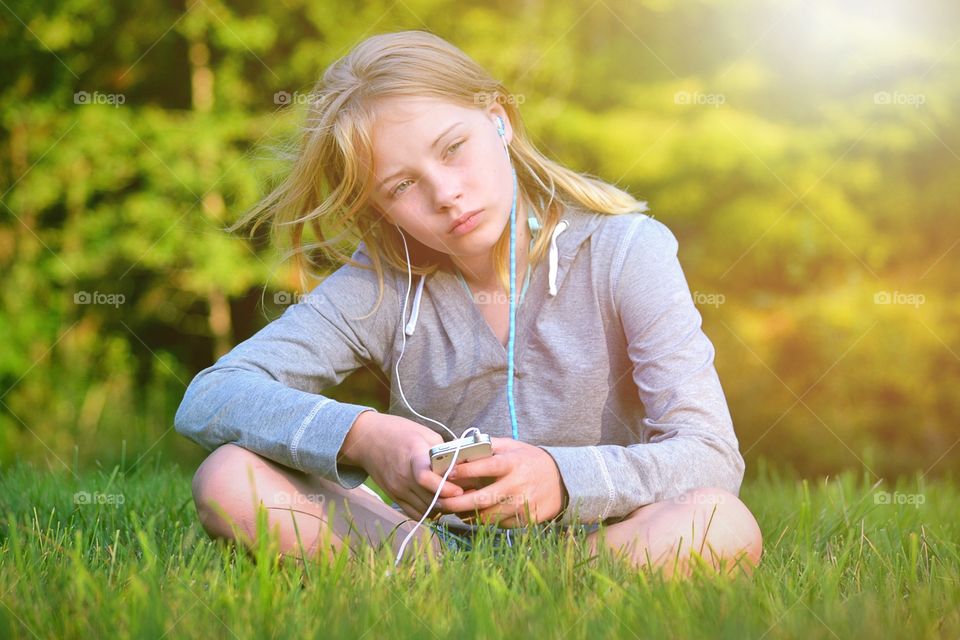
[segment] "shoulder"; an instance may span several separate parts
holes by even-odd
[[[622,302],[625,288],[634,294],[664,285],[678,269],[678,241],[669,227],[645,212],[603,215],[603,221],[595,234],[599,264],[603,272],[609,298],[618,309]]]
[[[341,265],[328,274],[307,296],[308,300],[317,306],[330,305],[350,314],[364,315],[374,309],[379,309],[382,302],[388,300],[392,303],[396,300],[395,276],[390,268],[385,269],[382,275],[382,284],[364,243],[362,241],[351,255],[351,261]],[[392,304],[388,308],[392,309]]]
[[[625,261],[661,261],[677,254],[678,242],[673,232],[667,225],[644,211],[612,215],[596,214],[600,221],[595,233],[595,242],[602,252],[611,257],[611,267],[615,274],[622,269]]]
[[[331,280],[336,281],[346,280],[355,283],[378,283],[378,275],[366,246],[364,242],[360,242],[350,257],[351,262],[346,262],[335,269],[323,280],[326,282]],[[391,276],[391,270],[387,269],[383,274],[384,281],[389,283]]]

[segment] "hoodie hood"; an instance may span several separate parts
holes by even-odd
[[[567,206],[552,231],[547,258],[548,277],[547,282],[548,295],[556,296],[572,263],[580,249],[602,222],[600,214],[575,207]],[[417,324],[424,286],[427,276],[423,275],[419,279],[413,302],[410,318],[404,329],[407,336],[413,335]],[[533,269],[539,269],[541,264],[536,264]],[[533,233],[541,233],[538,228]]]

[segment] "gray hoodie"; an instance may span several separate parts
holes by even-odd
[[[557,523],[592,522],[626,515],[639,507],[700,487],[719,487],[738,494],[745,469],[728,408],[713,362],[715,348],[701,329],[701,320],[677,257],[678,242],[666,225],[643,213],[604,215],[568,206],[554,232],[549,259],[535,266],[517,311],[514,394],[520,440],[543,448],[554,458],[571,501]],[[371,407],[333,401],[321,394],[368,361],[377,365],[391,380],[389,413],[417,421],[451,439],[440,427],[419,419],[402,401],[394,371],[402,343],[401,311],[408,285],[407,273],[387,271],[382,305],[371,315],[379,292],[375,271],[345,265],[336,270],[308,295],[193,379],[174,418],[177,431],[209,449],[231,442],[287,466],[331,480],[351,489],[368,478],[365,470],[336,462],[339,449],[357,416]],[[507,352],[484,319],[457,274],[441,270],[426,278],[414,278],[406,316],[408,333],[399,371],[404,396],[416,411],[446,425],[457,434],[472,426],[493,437],[512,437],[506,390]],[[361,263],[370,264],[362,242],[352,257]]]

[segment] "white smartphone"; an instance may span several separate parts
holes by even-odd
[[[458,446],[461,447],[457,456],[457,463],[485,458],[492,455],[492,443],[489,436],[484,434],[476,434],[468,437],[454,440],[437,445],[430,449],[431,466],[434,473],[442,476],[448,469]]]

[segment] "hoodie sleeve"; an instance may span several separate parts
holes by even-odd
[[[368,477],[364,469],[338,464],[336,459],[345,437],[358,415],[374,408],[339,402],[321,395],[322,390],[337,384],[368,360],[382,366],[392,340],[396,312],[396,294],[386,281],[381,305],[371,314],[379,294],[376,273],[345,264],[271,323],[199,373],[189,384],[175,417],[175,430],[209,450],[231,442],[286,466],[323,477],[350,489],[359,485]],[[369,264],[369,258],[358,249],[353,260]]]
[[[606,445],[583,447],[542,447],[554,457],[569,497],[568,506],[558,519],[559,523],[590,522],[624,516],[644,505],[673,497],[694,488],[719,487],[738,495],[745,468],[726,401],[714,364],[715,348],[701,329],[702,319],[694,303],[677,256],[678,243],[672,232],[663,223],[644,215],[633,220],[612,260],[611,289],[613,304],[620,317],[633,370],[633,379],[645,411],[640,443],[628,446]]]

